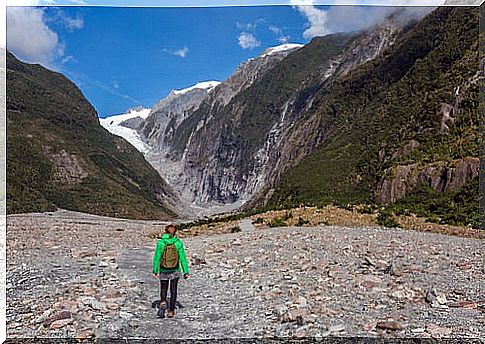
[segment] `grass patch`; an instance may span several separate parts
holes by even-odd
[[[269,221],[268,222],[268,226],[271,227],[285,227],[289,225],[282,219],[284,218],[277,217]]]

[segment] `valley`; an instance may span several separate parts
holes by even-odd
[[[374,338],[452,338],[456,342],[473,343],[483,339],[485,301],[479,287],[485,274],[481,251],[484,240],[401,229],[389,229],[373,226],[312,225],[307,227],[265,227],[242,220],[241,231],[236,233],[183,230],[179,233],[186,247],[192,278],[180,282],[178,299],[184,308],[178,309],[174,319],[159,319],[151,303],[158,299],[158,282],[151,274],[151,260],[157,237],[162,230],[163,222],[126,220],[62,211],[51,213],[9,215],[7,219],[7,334],[10,339],[30,337],[68,338],[197,338],[201,339],[234,338],[262,338],[285,339],[364,336]]]

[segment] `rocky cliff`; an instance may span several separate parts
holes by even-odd
[[[204,95],[190,94],[192,101],[185,101],[176,114],[180,122],[167,120],[167,116],[151,116],[145,121],[150,128],[155,128],[155,124],[161,126],[147,135],[147,131],[140,131],[149,141],[151,137],[158,135],[155,145],[156,149],[147,154],[147,158],[187,200],[201,205],[222,204],[249,199],[271,181],[276,180],[283,167],[309,151],[305,146],[288,146],[288,140],[293,134],[297,123],[312,105],[314,94],[358,66],[370,61],[392,44],[398,32],[405,29],[395,21],[389,20],[377,28],[365,33],[339,34],[316,38],[307,46],[278,51],[266,51],[258,57],[242,64],[231,77],[216,87],[201,101]],[[171,95],[160,104],[170,104],[181,98]],[[310,147],[318,144],[319,136],[311,139],[307,142]],[[306,137],[306,132],[301,130],[302,137]],[[171,128],[164,132],[159,128]]]
[[[145,153],[146,158],[174,187],[183,199],[201,206],[227,205],[248,201],[243,208],[290,206],[306,203],[317,204],[332,202],[393,202],[405,196],[423,183],[440,193],[458,189],[476,178],[478,82],[477,46],[478,14],[477,8],[438,8],[422,19],[404,20],[408,16],[396,12],[378,26],[366,31],[317,37],[304,47],[294,46],[289,49],[270,49],[259,56],[243,63],[227,80],[208,89],[193,87],[183,92],[175,91],[157,104],[145,120],[124,124],[138,130],[139,136],[151,147]]]
[[[393,45],[377,58],[350,72],[324,93],[317,94],[313,103],[314,107],[307,116],[314,120],[302,122],[301,130],[294,130],[292,146],[317,147],[300,159],[295,153],[292,167],[274,181],[275,189],[266,188],[259,198],[261,204],[266,200],[273,206],[303,202],[309,203],[374,201],[389,202],[403,197],[421,182],[441,192],[462,187],[478,175],[478,136],[478,8],[448,8],[437,9],[404,34],[400,34]],[[306,145],[298,137],[320,137],[314,144]]]

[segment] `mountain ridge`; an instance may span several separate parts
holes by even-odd
[[[60,73],[51,71],[39,65],[23,63],[8,51],[7,54],[7,213],[48,211],[60,208],[110,216],[146,219],[153,218],[173,218],[176,214],[177,197],[166,183],[146,161],[141,153],[121,137],[112,135],[100,125],[96,111],[76,86]]]

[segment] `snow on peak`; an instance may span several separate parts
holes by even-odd
[[[126,113],[99,119],[101,125],[110,132],[115,135],[120,136],[124,138],[142,153],[145,153],[149,151],[148,145],[144,142],[142,140],[136,130],[131,129],[120,125],[122,122],[132,118],[140,117],[144,119],[147,118],[151,110],[152,109],[140,108],[133,109],[129,109]]]
[[[218,81],[204,81],[206,82],[201,82],[196,84],[193,86],[184,89],[178,90],[173,90],[173,93],[177,95],[186,93],[195,89],[205,89],[209,92],[215,87],[221,83]]]
[[[147,118],[151,110],[152,109],[140,108],[136,108],[134,109],[130,109],[125,113],[111,116],[104,118],[100,118],[100,122],[103,123],[107,123],[111,125],[118,125],[124,121],[133,118],[140,117],[144,119]]]
[[[271,55],[275,53],[281,52],[295,49],[300,48],[304,45],[300,44],[288,43],[289,44],[284,44],[277,46],[271,47],[266,49],[261,56],[262,57]]]

